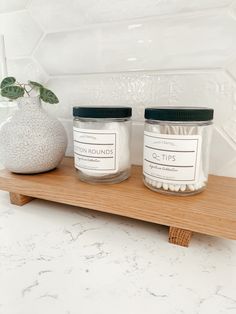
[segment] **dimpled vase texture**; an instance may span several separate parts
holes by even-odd
[[[40,100],[38,97],[23,97],[18,99],[18,105],[19,109],[9,118],[0,125],[0,155],[1,161],[5,168],[12,172],[24,174],[30,174],[39,173],[51,170],[57,167],[63,159],[67,145],[67,138],[65,130],[61,123],[55,118],[48,115],[46,111],[42,108]]]

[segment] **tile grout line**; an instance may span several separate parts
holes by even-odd
[[[164,69],[144,70],[146,69],[138,70],[117,71],[105,72],[92,72],[73,74],[53,75],[49,75],[50,79],[63,79],[72,77],[74,78],[84,76],[96,76],[100,75],[107,76],[125,74],[135,75],[136,74],[153,76],[157,74],[164,75],[170,75],[177,74],[181,75],[190,74],[202,74],[212,72],[212,73],[220,71],[224,71],[224,67],[213,67],[205,68],[201,67],[197,68],[193,67],[189,67],[187,68],[174,68]]]

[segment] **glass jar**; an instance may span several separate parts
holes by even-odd
[[[198,193],[202,191],[206,188],[208,177],[209,157],[211,134],[213,115],[213,109],[209,108],[191,107],[158,107],[154,108],[146,108],[145,113],[144,149],[143,166],[144,184],[149,188],[158,192],[179,195],[190,195]]]
[[[132,108],[128,107],[73,107],[74,125],[74,153],[75,167],[78,171],[79,178],[83,181],[90,183],[118,183],[126,179],[130,176],[130,170],[131,166],[130,161],[130,145],[131,123]]]

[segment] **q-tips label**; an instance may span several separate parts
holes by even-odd
[[[152,179],[163,182],[177,184],[192,184],[197,183],[199,175],[201,152],[201,145],[202,139],[200,135],[173,135],[161,134],[145,131],[144,134],[144,156],[143,167],[144,175]]]
[[[117,131],[113,130],[105,130],[83,129],[74,127],[74,147],[75,167],[81,171],[86,170],[92,171],[97,173],[101,172],[106,173],[115,173],[118,168],[118,148],[118,135]]]

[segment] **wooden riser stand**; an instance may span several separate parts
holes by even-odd
[[[73,165],[73,159],[66,157],[61,166],[57,169],[47,173],[34,175],[19,175],[11,173],[5,170],[0,171],[0,189],[10,192],[10,203],[20,206],[24,205],[36,198],[52,201],[119,215],[155,223],[169,226],[169,242],[183,246],[188,246],[193,232],[197,232],[210,235],[232,239],[236,239],[236,179],[232,178],[214,176],[210,176],[207,190],[200,194],[187,197],[163,195],[152,191],[145,187],[142,181],[142,167],[134,166],[132,170],[132,176],[127,180],[119,184],[109,185],[92,185],[84,183],[78,180]]]

